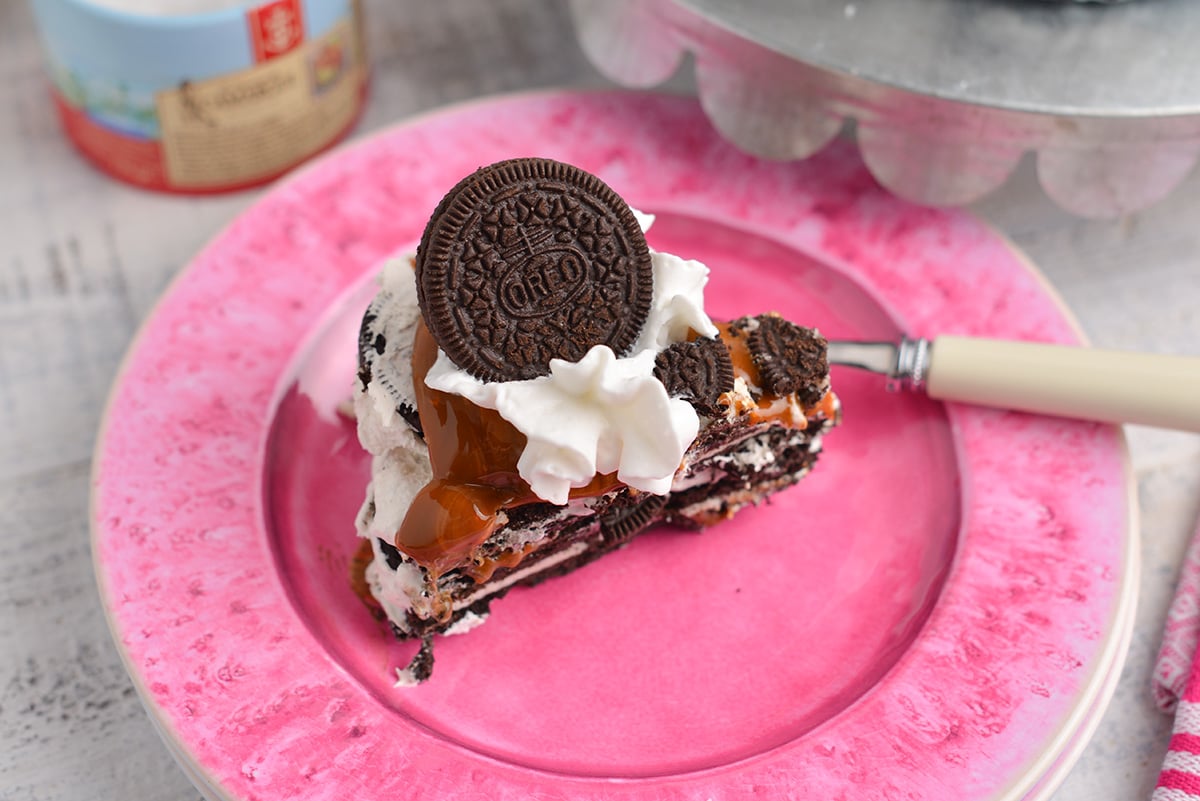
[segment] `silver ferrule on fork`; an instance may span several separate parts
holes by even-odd
[[[928,371],[930,344],[927,339],[902,337],[899,342],[869,342],[829,341],[828,346],[829,363],[863,369],[888,377],[888,390],[913,389],[922,389]]]

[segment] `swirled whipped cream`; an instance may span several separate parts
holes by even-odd
[[[653,373],[658,352],[695,334],[714,338],[719,332],[704,310],[703,291],[710,273],[703,263],[652,250],[654,295],[649,316],[631,352],[621,358],[605,345],[594,346],[580,361],[551,360],[549,375],[521,381],[485,382],[460,369],[441,350],[424,383],[432,389],[461,396],[480,406],[496,411],[528,439],[517,466],[519,475],[542,500],[561,505],[566,503],[571,489],[586,486],[598,474],[616,473],[618,479],[633,488],[655,494],[666,494],[684,455],[699,431],[699,417],[689,402],[669,396],[663,383]],[[654,217],[635,212],[644,232]]]

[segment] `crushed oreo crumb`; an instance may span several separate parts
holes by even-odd
[[[357,377],[364,392],[372,379],[372,372],[371,367],[367,360],[367,352],[372,342],[372,329],[377,319],[377,315],[373,309],[368,309],[364,315],[361,322],[358,337],[358,368]]]
[[[422,645],[405,670],[417,684],[428,680],[432,673],[434,660],[433,651],[433,634],[428,634],[422,638]]]
[[[393,570],[398,569],[403,560],[401,552],[390,543],[380,538],[377,538],[382,553],[389,568]]]

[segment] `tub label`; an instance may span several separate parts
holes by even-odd
[[[364,78],[363,57],[351,22],[344,20],[325,35],[279,55],[274,48],[286,46],[290,36],[285,19],[276,17],[278,27],[266,37],[267,61],[240,72],[180,86],[159,93],[155,98],[167,179],[175,187],[186,189],[234,184],[280,172],[328,144],[353,122],[359,106]],[[287,0],[260,8],[254,15],[288,14],[295,0]]]
[[[145,52],[158,52],[152,38],[143,43],[138,37],[161,36],[160,26],[140,23],[136,18],[97,15],[86,3],[45,6],[64,15],[45,18],[54,99],[68,135],[82,152],[106,172],[143,187],[190,192],[225,191],[259,184],[278,176],[337,141],[352,126],[364,100],[369,68],[363,46],[361,0],[262,0],[192,33],[185,26],[171,27],[171,46],[178,48],[178,63],[156,63],[142,72]],[[109,40],[134,42],[138,46],[107,53],[103,72],[84,57]],[[245,56],[229,65],[229,42],[247,44]],[[225,53],[221,68],[214,68],[212,52]],[[98,26],[98,34],[75,38]]]

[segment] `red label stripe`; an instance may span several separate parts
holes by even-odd
[[[260,63],[290,52],[302,43],[304,37],[303,14],[300,0],[271,0],[248,10],[246,14],[256,62]]]

